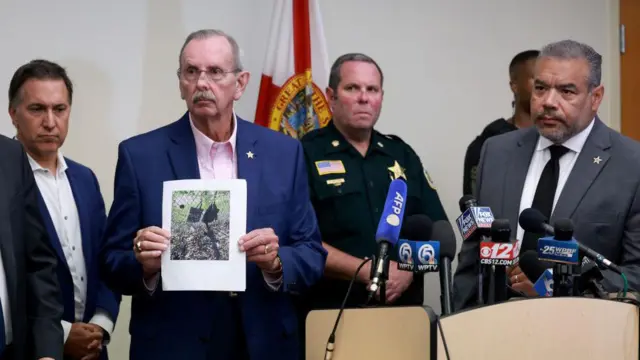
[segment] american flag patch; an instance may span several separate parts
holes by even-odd
[[[322,161],[316,161],[315,164],[317,169],[320,176],[328,174],[339,174],[346,173],[344,166],[341,160],[326,160]]]

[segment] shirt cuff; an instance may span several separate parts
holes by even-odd
[[[264,279],[267,285],[271,290],[275,291],[279,290],[283,280],[283,277],[281,272],[278,274],[268,273],[264,271],[262,271]]]
[[[159,274],[155,274],[150,278],[148,280],[143,278],[143,283],[145,287],[149,294],[149,295],[153,295],[157,288],[157,287],[159,280]]]
[[[89,323],[97,325],[101,327],[107,335],[103,337],[103,344],[106,345],[110,342],[110,339],[114,329],[115,324],[108,313],[105,310],[97,308],[96,312],[89,322]]]
[[[72,323],[62,320],[61,322],[64,334],[64,343],[66,343],[70,333],[72,325]]]

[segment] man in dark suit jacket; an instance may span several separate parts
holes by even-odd
[[[109,214],[105,236],[107,241],[103,250],[103,269],[110,286],[132,296],[130,359],[214,359],[218,360],[245,359],[298,359],[297,319],[292,297],[308,288],[322,276],[326,258],[310,199],[303,150],[299,142],[285,135],[240,119],[233,111],[233,103],[240,98],[249,80],[249,73],[241,69],[238,46],[233,38],[218,30],[201,30],[188,35],[180,55],[179,80],[182,97],[186,100],[188,111],[181,119],[166,126],[124,141],[120,144],[115,179],[114,201]],[[246,291],[242,293],[191,291],[163,291],[160,276],[160,257],[169,242],[170,234],[162,226],[163,181],[198,178],[207,179],[245,179],[247,186],[247,234],[238,239],[229,239],[230,250],[246,252]],[[220,274],[199,274],[199,276],[224,276]]]
[[[478,204],[491,207],[495,218],[509,218],[513,235],[522,242],[522,251],[537,249],[537,239],[543,235],[526,233],[518,224],[519,214],[526,208],[535,208],[552,220],[570,217],[575,225],[575,238],[619,265],[627,276],[630,288],[640,290],[640,144],[607,127],[595,114],[605,93],[601,81],[601,56],[587,45],[568,40],[546,45],[536,63],[534,86],[531,107],[536,126],[501,135],[488,140],[483,148],[478,177]],[[464,242],[460,252],[458,266],[454,280],[454,302],[457,310],[475,305],[477,288],[478,242]],[[534,297],[533,283],[538,279],[528,279],[518,266],[508,269],[508,281],[515,291]],[[621,291],[623,282],[620,276],[610,271],[603,271],[605,289],[612,292]]]
[[[60,296],[59,286],[56,276],[56,257],[47,237],[38,208],[37,189],[25,152],[19,142],[0,135],[0,206],[0,299],[1,303],[0,320],[0,359],[20,360],[25,359],[61,359],[63,351],[63,333],[60,321],[63,311],[63,307],[59,300]]]
[[[64,143],[68,130],[73,90],[72,84],[64,69],[57,64],[44,60],[34,60],[17,69],[10,83],[9,97],[10,105],[9,113],[17,131],[17,139],[24,145],[38,188],[39,207],[51,242],[58,256],[57,272],[65,309],[62,321],[64,333],[65,359],[84,360],[96,358],[107,359],[106,349],[101,346],[107,343],[114,328],[119,309],[120,296],[113,293],[99,278],[98,258],[106,219],[104,203],[96,177],[90,169],[63,156],[59,149]]]

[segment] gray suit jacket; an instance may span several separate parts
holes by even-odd
[[[640,143],[628,138],[609,128],[597,118],[591,132],[569,176],[552,214],[550,223],[559,218],[570,218],[575,225],[574,238],[621,266],[628,280],[630,289],[640,290]],[[495,218],[504,218],[510,220],[512,235],[516,234],[518,223],[520,201],[528,168],[539,136],[534,127],[516,131],[491,138],[483,146],[477,181],[478,205],[491,207]],[[476,305],[479,262],[479,245],[477,241],[463,242],[458,258],[458,265],[454,278],[454,308],[459,310]],[[604,286],[609,292],[622,290],[622,278],[611,271],[604,271]],[[594,157],[602,160],[597,164]]]

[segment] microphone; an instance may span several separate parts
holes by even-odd
[[[465,195],[459,201],[459,206],[462,213],[456,220],[457,227],[464,241],[481,241],[486,239],[490,233],[491,224],[494,219],[490,207],[479,207],[475,198],[470,195]],[[484,304],[484,278],[491,274],[491,266],[480,264],[478,272],[478,286],[477,301],[478,305]]]
[[[383,305],[386,297],[386,281],[388,277],[389,257],[388,253],[390,248],[392,249],[398,240],[403,219],[407,190],[407,185],[403,180],[395,179],[390,184],[387,196],[376,234],[376,241],[378,244],[378,255],[374,255],[372,258],[374,266],[371,269],[371,283],[369,287],[368,301],[369,302],[379,288],[380,290],[380,298]]]
[[[450,315],[453,311],[452,288],[453,277],[452,279],[451,262],[455,256],[456,250],[456,240],[452,225],[447,221],[441,220],[435,222],[433,226],[433,230],[431,238],[439,241],[440,247],[440,264],[441,262],[440,273],[441,301],[442,311],[442,315]]]
[[[433,227],[433,222],[428,216],[420,214],[415,214],[407,217],[404,222],[400,234],[401,239],[398,242],[396,246],[398,254],[398,270],[420,273],[438,271],[438,255],[440,251],[440,244],[436,241],[419,241],[431,238]],[[426,264],[421,263],[418,254],[421,247],[426,244],[431,245],[431,250],[424,248],[422,257]],[[431,253],[435,255],[428,259],[425,253]],[[434,261],[430,261],[433,257]]]
[[[537,233],[545,233],[549,235],[555,235],[555,229],[547,223],[547,219],[538,209],[528,208],[521,213],[519,219],[519,224],[525,231]],[[585,245],[574,239],[577,242],[580,254],[587,257],[601,267],[605,269],[608,269],[613,271],[622,276],[622,269],[614,263],[609,260],[602,255]]]
[[[582,269],[581,274],[579,279],[578,288],[581,293],[589,292],[593,294],[596,298],[604,299],[608,299],[608,295],[601,282],[604,278],[603,274],[595,262],[591,261],[585,257],[582,263]]]
[[[534,284],[534,289],[539,296],[546,297],[552,296],[553,292],[553,269],[549,268],[542,262],[538,260],[538,256],[536,251],[530,250],[523,253],[519,261],[519,265],[522,271],[527,277],[529,279],[537,279]]]
[[[538,258],[542,260],[554,262],[553,281],[553,297],[578,295],[575,279],[575,273],[574,266],[579,264],[578,247],[577,242],[572,238],[573,232],[573,223],[568,219],[558,219],[554,225],[555,237],[545,237],[538,240]]]
[[[494,282],[494,302],[499,303],[507,300],[507,285],[506,266],[514,264],[518,262],[519,250],[519,244],[517,241],[511,242],[510,237],[511,231],[509,219],[495,219],[491,226],[491,242],[487,241],[482,242],[480,248],[480,258],[482,263],[494,265],[494,274],[493,278]]]
[[[490,207],[482,207],[478,206],[475,198],[470,195],[464,195],[459,201],[460,209],[462,213],[456,220],[458,228],[463,239],[465,241],[476,236],[477,233],[480,236],[486,236],[490,232],[491,224],[494,220]]]

